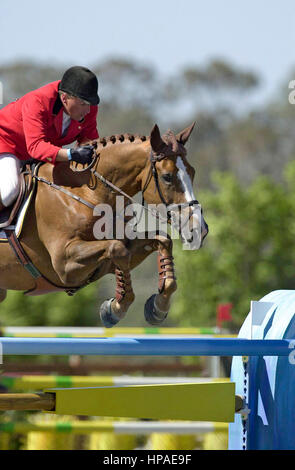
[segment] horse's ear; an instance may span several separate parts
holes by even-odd
[[[152,130],[150,136],[150,140],[151,146],[155,153],[160,153],[166,145],[162,139],[161,136],[159,128],[157,124],[156,123]]]
[[[176,135],[176,137],[177,141],[183,145],[185,145],[190,136],[190,135],[193,130],[196,123],[197,122],[193,122],[191,126],[188,127]]]

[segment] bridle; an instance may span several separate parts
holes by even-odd
[[[167,213],[167,218],[169,222],[171,219],[171,211],[199,204],[199,200],[193,200],[188,202],[176,204],[174,203],[170,204],[166,201],[164,197],[159,183],[159,179],[157,170],[156,166],[156,162],[160,161],[168,157],[164,155],[156,155],[151,148],[150,157],[150,164],[151,162],[150,170],[142,191],[142,204],[145,208],[144,194],[149,184],[152,177],[153,177],[158,194],[163,204],[165,205]]]

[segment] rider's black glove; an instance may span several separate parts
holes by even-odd
[[[74,161],[78,163],[85,164],[90,164],[92,160],[94,151],[94,147],[91,145],[87,145],[73,149],[69,149],[68,153],[68,157],[69,161]]]

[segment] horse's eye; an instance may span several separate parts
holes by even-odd
[[[171,184],[172,183],[172,179],[173,177],[171,173],[164,173],[166,174],[162,174],[161,177],[165,183]]]

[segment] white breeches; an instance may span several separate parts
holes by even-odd
[[[12,154],[6,153],[0,153],[0,193],[2,204],[7,207],[11,205],[17,197],[19,192],[20,186],[20,170],[21,162],[17,157]]]

